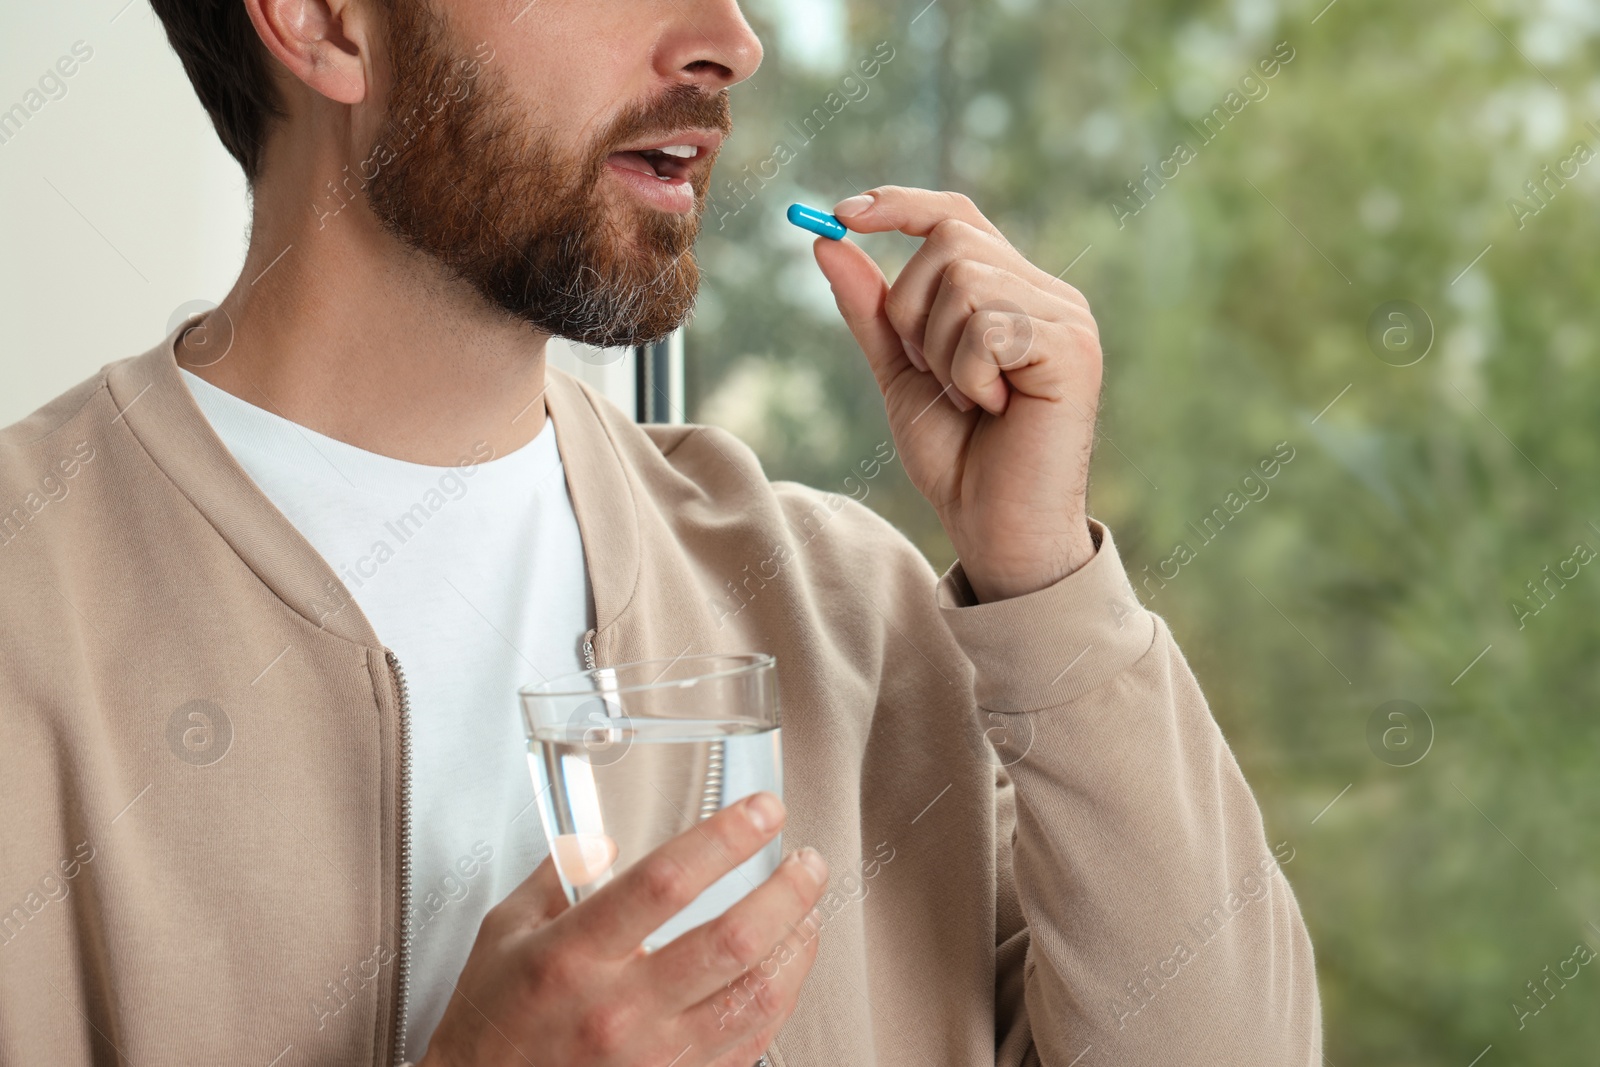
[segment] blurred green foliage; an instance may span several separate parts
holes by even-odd
[[[1595,965],[1536,1001],[1524,983],[1547,978],[1581,941],[1600,948],[1595,613],[1600,604],[1600,567],[1571,564],[1577,545],[1600,551],[1600,515],[1591,480],[1600,465],[1600,388],[1593,294],[1600,289],[1600,249],[1594,241],[1600,159],[1555,182],[1581,142],[1600,153],[1599,5],[1591,0],[1308,0],[1022,0],[854,1],[847,9],[777,0],[747,5],[768,49],[764,68],[735,94],[736,135],[725,150],[701,248],[704,296],[688,337],[690,418],[724,424],[756,446],[770,475],[838,491],[889,435],[880,397],[800,233],[781,219],[791,200],[822,205],[885,182],[962,190],[1030,257],[1086,293],[1102,328],[1107,376],[1090,505],[1111,528],[1137,585],[1187,540],[1195,553],[1171,581],[1140,586],[1177,634],[1263,807],[1270,840],[1296,849],[1287,871],[1313,933],[1326,1018],[1326,1055],[1332,1064],[1463,1067],[1492,1044],[1482,1063],[1588,1064],[1600,1035]],[[931,511],[896,467],[872,481],[867,502],[906,531],[941,571],[953,555]],[[1207,544],[1192,529],[1281,441],[1296,457]],[[1425,309],[1404,359],[1367,339],[1374,310],[1400,299]],[[771,166],[774,145],[835,91],[849,103],[784,166]],[[1140,206],[1127,189],[1183,142],[1194,154]],[[918,242],[881,234],[863,241],[892,278]],[[1418,704],[1431,720],[1431,748],[1421,721],[1383,720],[1369,743],[1369,719],[1391,699]],[[882,41],[895,53],[862,90],[843,80]],[[1269,80],[1256,65],[1283,45],[1294,54]],[[1206,143],[1197,127],[1219,104],[1229,112]],[[734,198],[723,180],[773,173]]]

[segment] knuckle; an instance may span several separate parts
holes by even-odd
[[[969,259],[959,258],[952,261],[948,266],[945,273],[947,283],[958,290],[970,292],[980,285],[989,272],[984,265]]]
[[[736,918],[726,915],[719,920],[713,942],[714,950],[718,957],[744,968],[761,953],[759,939],[750,925]]]
[[[750,1009],[754,1020],[758,1026],[768,1022],[782,1014],[788,1004],[790,998],[787,991],[775,980],[767,980],[758,978],[749,983],[749,992],[751,999]]]
[[[681,862],[667,855],[655,854],[640,862],[640,889],[647,901],[653,904],[670,906],[687,904],[693,896],[690,873]]]
[[[1097,351],[1099,344],[1099,333],[1097,328],[1092,322],[1087,324],[1076,324],[1069,328],[1068,332],[1073,346],[1078,352],[1086,352]]]
[[[582,963],[570,949],[547,948],[542,951],[526,953],[523,958],[523,977],[525,985],[535,997],[569,991],[580,986]]]
[[[613,1056],[625,1048],[632,1023],[632,1011],[623,1003],[604,1003],[590,1007],[581,1013],[578,1023],[578,1037],[584,1049],[602,1056]]]
[[[959,218],[946,217],[935,224],[929,232],[929,239],[939,245],[956,246],[963,244],[975,229]]]
[[[975,209],[976,205],[968,195],[957,191],[946,191],[945,195],[952,207],[961,210],[966,210]]]

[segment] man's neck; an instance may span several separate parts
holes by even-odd
[[[313,430],[371,452],[411,462],[442,466],[457,463],[483,441],[500,457],[531,441],[544,426],[545,335],[510,317],[443,271],[435,261],[400,244],[380,228],[360,199],[341,209],[328,193],[317,205],[271,202],[271,191],[258,190],[250,248],[239,280],[209,321],[204,346],[177,344],[178,366],[249,402]],[[230,319],[233,341],[222,357],[215,356]]]

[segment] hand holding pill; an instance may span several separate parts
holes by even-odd
[[[831,215],[799,204],[790,209],[789,221],[820,235],[813,253],[834,291],[839,311],[865,354],[882,393],[898,450],[911,480],[936,509],[980,602],[1022,595],[1052,585],[1094,557],[1085,501],[1102,369],[1098,329],[1083,294],[1026,259],[962,194],[886,186],[840,201]],[[858,234],[896,231],[923,242],[891,286],[872,258],[834,226]]]

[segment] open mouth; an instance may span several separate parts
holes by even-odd
[[[695,145],[670,145],[659,148],[611,153],[607,161],[622,168],[653,176],[664,182],[687,181],[692,173],[694,164],[704,150]]]

